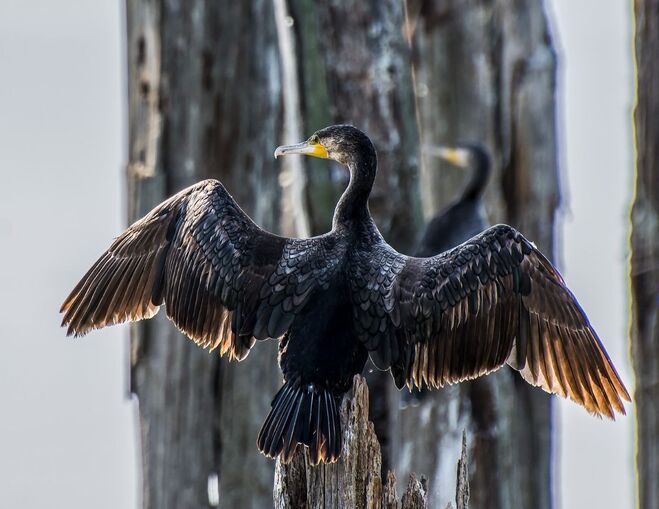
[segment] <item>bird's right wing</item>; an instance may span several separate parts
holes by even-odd
[[[68,334],[82,335],[91,330],[122,322],[151,318],[164,302],[168,317],[187,335],[203,347],[218,348],[221,354],[240,360],[247,355],[255,340],[282,336],[315,290],[326,288],[342,256],[341,249],[330,235],[305,239],[291,239],[277,236],[260,229],[238,206],[219,181],[206,180],[184,190],[161,204],[119,236],[79,282],[62,305],[63,325],[68,328]]]

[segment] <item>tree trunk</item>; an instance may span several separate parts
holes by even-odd
[[[413,50],[416,97],[422,147],[459,141],[479,141],[487,146],[492,156],[493,174],[485,199],[491,223],[505,222],[519,229],[545,253],[553,255],[555,244],[554,231],[559,192],[555,126],[555,79],[556,61],[541,1],[479,0],[438,2],[408,0],[406,32]],[[445,508],[455,477],[451,464],[441,459],[457,454],[463,427],[469,429],[471,508],[552,508],[552,411],[549,397],[539,389],[531,387],[507,367],[493,376],[430,393],[421,405],[397,411],[393,436],[397,438],[393,466],[399,475],[412,471],[424,472],[430,479],[429,503]],[[422,150],[422,192],[425,214],[430,217],[455,197],[463,178],[456,170],[447,170]]]
[[[659,79],[659,63],[656,58],[659,51],[659,0],[636,0],[634,4],[635,12],[635,40],[637,79],[637,102],[635,110],[636,173],[634,199],[632,208],[631,263],[632,320],[631,327],[632,351],[636,382],[635,393],[635,406],[637,417],[637,463],[640,509],[659,508],[659,410],[656,405],[659,400],[659,127],[659,91],[656,86]]]
[[[297,64],[284,66],[282,87],[273,2],[266,0],[238,2],[127,0],[129,87],[129,218],[135,219],[181,187],[210,176],[219,177],[256,222],[273,231],[280,224],[288,233],[327,232],[334,206],[347,181],[347,173],[335,165],[306,159],[308,186],[286,188],[291,175],[301,176],[300,167],[288,167],[282,196],[270,150],[278,144],[283,100],[288,112],[299,107],[302,115],[286,115],[288,139],[336,122],[351,122],[369,133],[378,149],[380,170],[369,206],[387,241],[403,252],[411,252],[420,225],[419,172],[419,131],[423,144],[469,138],[487,141],[495,160],[495,179],[487,197],[491,218],[517,226],[547,253],[553,252],[553,226],[558,194],[554,127],[554,57],[540,0],[523,4],[512,0],[456,2],[341,1],[276,0],[280,50]],[[144,471],[144,507],[266,507],[271,499],[272,463],[259,456],[253,442],[280,380],[272,341],[259,344],[241,366],[229,365],[184,339],[162,316],[132,327],[131,390],[139,397]],[[519,386],[507,372],[480,385],[441,390],[429,406],[400,412],[390,375],[374,372],[369,374],[376,429],[384,449],[384,465],[393,464],[401,477],[411,470],[431,474],[429,505],[445,507],[457,474],[446,458],[458,458],[462,425],[468,426],[475,455],[470,472],[473,506],[551,508],[549,400],[540,390]],[[456,178],[435,175],[436,162],[423,159],[424,208],[432,212],[456,190]],[[281,38],[292,20],[293,37]],[[292,207],[280,213],[281,200]],[[404,32],[406,6],[410,22]]]
[[[402,4],[396,0],[365,2],[356,0],[320,2],[308,0],[289,0],[289,7],[296,39],[304,131],[311,132],[332,123],[350,123],[367,132],[375,144],[378,154],[378,175],[369,202],[369,207],[383,235],[399,249],[408,250],[413,246],[421,219],[420,201],[418,194],[418,134],[414,121],[414,103],[408,50],[401,32],[403,13]],[[348,173],[337,165],[328,169],[327,162],[321,162],[320,171],[310,170],[309,203],[313,232],[326,232],[331,226],[332,214],[338,198],[347,184]],[[338,170],[342,178],[333,178]]]
[[[254,0],[242,2],[127,0],[129,128],[128,203],[131,222],[166,197],[188,185],[207,177],[219,177],[247,213],[266,228],[276,231],[279,221],[279,185],[271,149],[278,144],[281,119],[281,97],[278,51],[272,4],[269,0]],[[231,364],[197,347],[174,328],[161,312],[155,319],[132,326],[131,351],[131,391],[138,396],[139,402],[143,471],[143,506],[148,508],[225,507],[266,507],[270,504],[274,464],[259,455],[254,444],[261,421],[280,382],[274,342],[262,342],[241,365]]]
[[[409,31],[402,31],[405,19],[404,4],[397,2],[366,3],[344,2],[313,3],[306,0],[290,0],[289,7],[294,29],[303,124],[307,133],[333,122],[351,122],[366,130],[373,138],[379,153],[380,171],[370,203],[375,219],[388,241],[401,250],[410,252],[418,229],[416,192],[417,134],[420,130],[423,145],[469,138],[486,142],[494,155],[495,167],[494,185],[487,195],[492,220],[509,222],[526,232],[546,253],[553,253],[554,212],[558,204],[554,98],[555,58],[541,2],[520,5],[503,2],[438,3],[412,2],[408,5]],[[383,448],[384,465],[389,466],[390,453],[395,457],[392,465],[400,475],[413,470],[432,474],[429,503],[444,506],[455,482],[455,471],[440,458],[455,456],[459,451],[461,426],[468,426],[472,436],[472,507],[551,507],[551,436],[549,399],[544,393],[514,379],[511,372],[503,372],[484,381],[439,391],[428,406],[401,411],[388,374],[368,373],[376,432]],[[308,194],[312,233],[327,231],[335,202],[345,185],[335,170],[322,162],[304,161],[310,166]],[[431,213],[455,195],[458,179],[435,172],[437,162],[424,160],[423,187],[426,210]],[[413,49],[416,84],[416,111],[410,106],[414,101],[409,48]]]
[[[378,174],[369,202],[369,207],[378,226],[388,242],[403,252],[411,251],[421,223],[421,206],[418,188],[418,132],[416,127],[409,50],[401,30],[404,18],[403,5],[399,0],[384,0],[365,2],[361,0],[317,2],[309,0],[289,0],[289,7],[295,33],[303,125],[307,134],[332,123],[350,123],[367,132],[375,144],[378,154]],[[308,165],[308,200],[312,233],[319,234],[329,230],[333,211],[337,201],[347,184],[348,173],[337,165],[329,165],[324,161],[307,161],[303,163]],[[390,374],[382,372],[369,363],[365,373],[370,388],[372,417],[383,453],[383,472],[389,467],[389,445],[391,430],[392,407],[397,412],[397,404],[391,405],[395,390]]]

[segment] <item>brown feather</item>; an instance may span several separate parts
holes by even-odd
[[[169,319],[199,345],[212,349],[219,348],[220,353],[234,359],[244,359],[254,341],[252,334],[256,309],[262,306],[266,319],[274,311],[268,304],[268,298],[281,301],[278,295],[296,295],[295,304],[285,311],[289,316],[279,316],[279,327],[292,321],[290,316],[301,310],[315,290],[329,281],[340,259],[338,254],[327,251],[324,239],[287,239],[269,234],[260,229],[242,212],[219,182],[208,180],[190,187],[167,200],[129,227],[92,266],[62,304],[63,322],[69,334],[81,335],[93,329],[127,321],[139,320],[153,316],[164,302]],[[276,271],[287,275],[278,288],[261,289]],[[281,255],[288,244],[296,254],[293,259]],[[240,337],[231,329],[234,323],[243,324]],[[297,290],[297,285],[304,285],[304,292]]]
[[[408,296],[405,302],[390,304],[388,310],[396,309],[397,339],[402,348],[412,349],[412,363],[407,372],[407,385],[428,385],[434,387],[476,377],[494,370],[507,363],[519,370],[528,382],[550,392],[569,397],[592,413],[612,416],[611,409],[625,413],[621,401],[629,396],[583,311],[558,272],[544,256],[520,234],[508,226],[500,225],[491,228],[450,251],[428,259],[400,257],[403,270],[394,274],[397,297]],[[377,342],[363,329],[364,343],[377,347]],[[379,269],[365,268],[360,274],[380,275]],[[407,343],[408,331],[414,331],[414,342]],[[357,308],[357,321],[365,319]],[[372,306],[378,306],[378,300],[374,298]],[[379,312],[371,306],[370,312]]]

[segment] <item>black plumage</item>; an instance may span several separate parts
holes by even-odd
[[[518,369],[526,380],[549,391],[569,397],[594,414],[613,417],[615,410],[624,414],[623,399],[630,399],[594,330],[558,272],[530,242],[508,225],[496,225],[456,248],[432,258],[413,258],[398,253],[383,240],[369,213],[367,201],[377,171],[376,151],[366,135],[352,126],[331,126],[315,133],[306,143],[278,148],[274,155],[303,154],[332,159],[349,168],[351,179],[335,210],[332,232],[308,239],[282,238],[260,229],[238,206],[219,181],[206,180],[181,191],[128,228],[87,272],[62,305],[63,323],[69,334],[79,335],[106,325],[152,317],[164,303],[168,317],[196,343],[241,361],[258,339],[280,338],[280,365],[286,382],[275,398],[258,439],[258,448],[267,455],[290,459],[298,443],[308,445],[312,463],[337,460],[342,446],[338,409],[341,396],[349,389],[353,375],[361,372],[369,354],[381,369],[390,369],[397,385],[436,387],[483,375],[507,363]]]

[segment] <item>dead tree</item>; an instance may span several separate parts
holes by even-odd
[[[541,2],[519,5],[506,2],[384,2],[373,4],[346,2],[313,3],[306,0],[290,0],[287,5],[294,36],[302,114],[301,121],[306,133],[333,122],[354,122],[372,135],[379,152],[381,169],[371,201],[373,213],[387,240],[400,250],[410,250],[419,225],[416,199],[419,165],[419,133],[421,146],[464,139],[485,141],[495,161],[494,184],[487,197],[492,220],[509,222],[528,234],[545,252],[553,253],[555,212],[559,197],[555,126],[555,56]],[[401,411],[387,375],[370,375],[371,406],[386,465],[393,466],[399,475],[414,471],[431,474],[429,501],[437,506],[451,490],[456,474],[443,470],[439,458],[459,451],[461,426],[468,427],[473,438],[472,507],[551,507],[551,407],[547,395],[517,382],[509,371],[481,382],[439,391],[428,406]],[[312,232],[327,231],[333,207],[346,182],[324,162],[308,162],[308,202]],[[439,171],[437,162],[424,157],[420,150],[425,209],[429,214],[452,198],[459,184],[454,175]]]
[[[287,464],[278,459],[275,473],[274,502],[275,509],[296,509],[300,508],[317,509],[341,508],[360,509],[428,509],[428,487],[426,478],[410,474],[402,497],[398,499],[395,475],[389,471],[384,482],[381,473],[381,450],[372,422],[368,421],[369,405],[368,390],[364,379],[356,375],[351,391],[343,399],[340,411],[344,442],[342,455],[337,463],[311,466],[306,448],[299,446],[292,461]],[[468,509],[469,495],[466,436],[462,437],[461,453],[457,461],[457,480],[455,492],[456,509]]]
[[[296,43],[295,56],[299,73],[300,105],[304,130],[308,133],[332,123],[351,123],[368,133],[378,150],[378,175],[369,202],[370,210],[384,236],[391,245],[403,252],[411,251],[421,224],[421,206],[418,183],[418,133],[416,125],[409,49],[402,32],[404,17],[403,4],[398,0],[387,0],[369,3],[360,0],[321,2],[306,0],[288,0],[288,10]],[[326,232],[331,226],[332,211],[347,182],[348,172],[324,161],[306,161],[308,182],[307,191],[311,230],[315,234]],[[371,396],[371,413],[382,448],[384,469],[389,468],[389,445],[392,411],[397,411],[398,404],[391,402],[396,392],[389,374],[379,371],[369,364],[365,373]]]
[[[205,178],[218,177],[256,222],[276,232],[279,220],[279,190],[277,169],[270,150],[278,144],[281,125],[281,97],[278,51],[272,4],[269,0],[254,0],[242,2],[127,0],[129,132],[128,191],[129,220],[133,220],[179,189]],[[225,507],[267,507],[271,502],[273,464],[257,453],[255,442],[259,425],[280,382],[274,342],[264,342],[239,366],[201,349],[179,333],[161,312],[155,319],[132,326],[131,332],[131,391],[138,397],[143,467],[143,507],[148,508]]]
[[[345,184],[345,172],[322,162],[308,162],[307,187],[281,191],[270,150],[280,142],[282,112],[296,104],[300,112],[298,130],[303,136],[333,122],[351,122],[370,133],[380,153],[380,170],[370,207],[386,239],[400,251],[410,251],[421,223],[420,167],[425,188],[434,189],[425,200],[428,212],[446,199],[450,178],[433,176],[433,162],[419,158],[419,145],[475,136],[487,142],[495,155],[497,184],[489,194],[491,218],[518,226],[546,252],[552,252],[554,213],[558,199],[554,126],[554,59],[540,0],[521,5],[507,1],[433,2],[387,0],[380,2],[331,2],[250,0],[228,4],[203,0],[127,0],[129,119],[128,206],[131,221],[182,187],[206,177],[219,177],[249,214],[265,228],[293,233],[308,226],[311,233],[326,232],[336,200]],[[258,455],[253,441],[280,379],[275,360],[274,342],[259,345],[241,366],[229,364],[187,342],[162,316],[132,327],[131,390],[139,397],[144,475],[144,507],[204,507],[219,501],[222,506],[266,507],[271,501],[272,463]],[[439,395],[426,438],[440,445],[430,453],[412,436],[409,418],[400,413],[390,376],[377,373],[370,382],[377,430],[384,447],[386,464],[392,463],[403,478],[410,469],[432,475],[429,503],[436,506],[441,471],[437,458],[460,445],[460,425],[466,423],[476,438],[486,440],[496,422],[506,430],[496,448],[505,467],[514,461],[518,466],[489,498],[505,504],[510,486],[526,487],[515,500],[522,507],[550,507],[550,413],[548,399],[539,391],[509,389],[531,420],[506,419],[509,398],[500,403],[502,409],[476,428],[467,409],[470,399],[459,389]],[[289,47],[295,64],[286,68],[298,83],[281,79],[280,43],[275,24],[275,7],[285,25],[293,24]],[[479,476],[483,471],[506,475],[507,469],[491,469],[487,453],[472,477],[474,508],[493,484]],[[404,461],[399,443],[422,453],[428,469]],[[506,456],[506,437],[516,436],[515,457]],[[453,409],[465,418],[441,431]],[[284,94],[283,86],[296,86],[297,95]],[[281,214],[282,201],[296,206]],[[447,75],[451,63],[463,69]],[[303,221],[288,214],[309,214]],[[501,382],[516,388],[510,376]]]
[[[659,64],[656,57],[659,50],[659,0],[636,0],[634,4],[635,14],[635,42],[637,78],[637,102],[634,113],[636,152],[636,177],[632,210],[631,265],[632,318],[631,329],[632,351],[636,383],[634,399],[637,418],[637,466],[640,509],[659,507],[659,410],[656,405],[659,400],[659,123],[659,91],[656,86],[659,75]]]
[[[542,1],[521,2],[476,0],[439,2],[408,0],[406,32],[412,50],[418,118],[422,151],[422,190],[425,215],[432,215],[454,197],[463,180],[459,172],[441,166],[440,161],[424,154],[423,147],[460,141],[480,141],[488,147],[493,159],[493,175],[486,196],[488,214],[492,223],[503,222],[513,225],[535,242],[544,253],[555,253],[555,213],[559,203],[559,190],[556,139],[555,95],[556,58]],[[429,500],[437,506],[445,507],[454,474],[441,457],[457,454],[462,429],[467,427],[470,438],[470,464],[471,507],[551,509],[553,503],[551,450],[553,446],[551,401],[545,393],[529,386],[507,367],[493,376],[432,393],[422,405],[397,412],[392,436],[396,437],[392,465],[399,475],[412,470],[425,473],[430,479]]]

